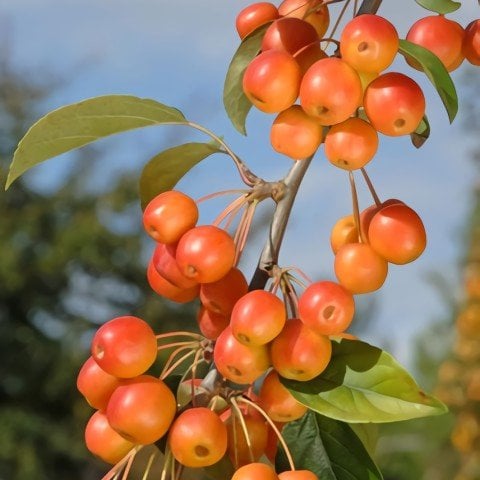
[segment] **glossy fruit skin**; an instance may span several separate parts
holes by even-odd
[[[274,150],[291,158],[299,160],[307,158],[314,154],[322,142],[323,136],[323,128],[317,120],[307,115],[299,105],[293,105],[280,113],[273,122],[270,133],[270,138],[271,144]]]
[[[279,478],[275,472],[273,468],[266,464],[262,463],[251,463],[239,468],[234,474],[230,480],[279,480]]]
[[[368,232],[370,223],[375,214],[381,209],[389,205],[397,204],[398,203],[403,204],[402,200],[394,199],[388,199],[379,205],[373,204],[363,210],[360,214],[360,227],[365,240],[368,244]]]
[[[464,35],[464,30],[461,25],[454,21],[446,18],[442,15],[432,15],[420,19],[414,23],[407,33],[406,39],[411,42],[426,48],[435,54],[442,62],[448,72],[455,70],[464,61],[464,54],[462,51],[462,46]],[[421,70],[415,61],[407,59],[407,63],[414,68]]]
[[[426,246],[427,240],[425,228],[421,219],[416,212],[405,204],[395,204],[381,208],[373,217],[369,225],[368,238],[373,249],[390,263],[401,265],[412,262],[422,254]]]
[[[336,254],[340,248],[344,245],[348,243],[354,243],[359,241],[358,231],[353,215],[349,215],[339,219],[332,228],[330,236],[330,243],[333,253]]]
[[[307,408],[296,400],[288,390],[287,388],[282,385],[279,379],[278,373],[272,369],[265,378],[260,389],[258,402],[274,422],[288,422],[296,420],[303,416],[306,412]]]
[[[369,293],[379,289],[383,284],[386,278],[388,271],[388,264],[386,260],[377,253],[370,245],[363,243],[352,243],[344,246],[338,251],[335,257],[334,266],[336,276],[340,283],[349,291],[353,294]]]
[[[214,350],[214,360],[217,368],[221,375],[235,383],[242,384],[251,384],[263,374],[267,370],[270,365],[269,355],[266,346],[247,346],[241,343],[234,337],[231,327],[227,327],[220,335],[217,339]]]
[[[107,463],[115,464],[121,460],[131,449],[135,447],[135,444],[129,441],[117,433],[109,424],[106,415],[100,411],[96,411],[90,418],[85,429],[85,443],[88,450],[93,454],[97,456]]]
[[[182,236],[178,244],[176,254],[176,259],[181,271],[186,277],[194,279],[200,283],[209,283],[218,281],[226,275],[234,265],[235,257],[235,245],[231,236],[224,230],[213,225],[197,226]]]
[[[282,300],[274,294],[263,290],[254,290],[247,293],[237,301],[233,309],[230,321],[232,332],[236,339],[245,345],[258,346],[266,344],[275,338],[283,328],[286,320],[286,311],[285,306]]]
[[[381,16],[372,14],[363,14],[356,17],[346,24],[340,38],[340,50],[343,60],[357,70],[365,72],[381,72],[390,66],[393,61],[398,50],[399,42],[398,34],[393,24]]]
[[[181,192],[171,190],[158,195],[149,202],[143,213],[143,221],[146,232],[155,240],[159,242],[168,244],[177,242],[184,233],[195,226],[198,219],[198,207],[193,199]]]
[[[251,61],[245,71],[243,79],[243,90],[248,99],[260,110],[266,113],[277,113],[284,110],[293,105],[298,96],[301,78],[301,72],[300,67],[294,58],[289,54],[283,51],[270,50],[261,53]]]
[[[367,88],[363,100],[366,114],[374,128],[385,135],[394,136],[406,135],[412,133],[419,125],[425,113],[425,97],[420,87],[414,80],[407,76],[396,72],[389,72],[381,75],[372,81]]]
[[[277,7],[271,3],[267,2],[258,2],[249,5],[239,12],[236,18],[236,28],[240,38],[243,40],[246,36],[264,24],[274,20],[279,17],[279,13]]]
[[[280,480],[319,480],[318,476],[312,472],[308,470],[296,470],[294,471],[286,471],[279,474],[278,476]]]
[[[92,339],[91,350],[92,357],[103,370],[112,375],[121,378],[129,378],[137,376],[145,372],[154,362],[157,356],[157,342],[155,334],[150,326],[142,319],[132,316],[121,316],[108,321],[99,328]]]
[[[462,45],[462,51],[464,55],[468,62],[476,66],[480,66],[480,19],[477,19],[468,24],[466,28]]]
[[[361,83],[358,75],[353,68],[339,58],[332,57],[319,60],[313,64],[305,74],[300,85],[300,100],[302,107],[308,115],[317,118],[321,125],[331,125],[342,122],[352,115],[360,104],[363,93]]]
[[[292,17],[283,17],[273,22],[267,29],[263,38],[261,48],[262,52],[270,50],[282,51],[293,55],[306,46],[312,44],[317,44],[319,39],[315,28],[309,23],[301,19]]]
[[[298,303],[298,308],[299,316],[303,323],[317,333],[323,335],[334,335],[342,332],[348,328],[353,319],[355,311],[355,303],[352,294],[339,284],[331,281],[320,281],[310,284],[300,297]]]
[[[340,123],[332,126],[325,138],[325,155],[332,165],[347,170],[355,170],[363,167],[371,161],[377,152],[379,140],[376,130],[366,121],[356,117],[352,117]]]
[[[196,320],[202,335],[211,340],[216,340],[221,333],[229,326],[229,316],[213,312],[202,306],[198,309]]]
[[[148,375],[141,376],[126,380],[113,393],[109,401],[106,412],[109,423],[114,430],[127,439],[135,443],[144,445],[153,443],[163,437],[170,427],[176,412],[176,400],[173,394],[161,379]]]
[[[290,17],[294,18],[303,19],[307,16],[308,11],[318,6],[321,2],[321,0],[283,0],[280,4],[278,8],[279,14],[283,17]]]
[[[314,378],[324,371],[330,361],[332,350],[331,342],[328,337],[318,334],[304,325],[300,319],[292,319],[287,321],[283,330],[274,340],[271,345],[271,357],[273,366],[278,373],[283,377],[301,381],[307,381]]]
[[[198,284],[190,288],[184,289],[178,287],[169,282],[161,275],[158,272],[154,265],[153,260],[151,260],[147,268],[147,280],[153,291],[159,295],[177,303],[186,303],[191,301],[198,297],[200,288]]]
[[[100,410],[104,410],[113,391],[121,384],[121,379],[109,374],[102,369],[100,367],[91,356],[84,362],[77,377],[77,388],[91,406],[96,409]]]
[[[168,441],[172,454],[179,463],[185,466],[195,468],[203,467],[212,465],[220,460],[225,454],[227,447],[227,430],[224,424],[216,413],[207,408],[201,407],[186,409],[178,416],[171,426],[169,434]]]
[[[296,53],[294,57],[300,67],[301,71],[301,76],[303,76],[313,64],[319,60],[323,59],[329,56],[321,49],[319,44],[312,44],[303,48]]]

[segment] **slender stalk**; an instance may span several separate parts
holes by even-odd
[[[142,477],[142,480],[147,480],[148,477],[154,460],[156,456],[156,452],[155,452],[150,455],[150,456]]]
[[[365,168],[361,167],[361,172],[364,178],[370,192],[373,198],[376,205],[379,206],[381,205],[381,202],[378,196],[371,180],[367,173]]]
[[[349,178],[351,190],[353,215],[355,224],[355,227],[357,228],[359,243],[366,243],[362,230],[361,226],[358,199],[358,197],[353,174],[350,170],[349,172]]]
[[[194,349],[184,355],[180,358],[167,369],[166,371],[162,372],[161,379],[164,380],[169,375],[187,359],[196,353]]]
[[[241,427],[243,433],[246,441],[249,453],[250,461],[253,463],[255,460],[253,454],[251,441],[247,426],[245,420],[241,411],[235,398],[234,397],[230,399],[234,410],[234,417],[238,417]],[[235,419],[233,419],[233,427],[234,431],[236,430],[235,423]]]

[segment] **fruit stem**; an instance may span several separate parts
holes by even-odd
[[[335,36],[336,31],[348,7],[351,1],[352,0],[346,0],[345,3],[342,8],[334,25],[333,26],[328,38],[331,39]],[[329,40],[325,48],[328,48],[330,42]]]
[[[196,203],[199,204],[205,201],[225,195],[236,194],[240,194],[244,195],[248,193],[249,191],[250,190],[242,189],[229,189],[231,190],[227,190],[215,192],[204,196],[196,200]]]
[[[168,471],[170,466],[171,466],[171,462],[170,461],[173,456],[170,450],[167,445],[167,449],[165,453],[164,460],[164,464],[162,469],[161,474],[160,480],[166,480]]]
[[[160,376],[160,379],[164,379],[178,367],[184,361],[191,356],[197,352],[189,347],[180,347],[171,354],[166,363],[164,367]],[[174,360],[177,355],[182,351],[188,349],[190,351],[175,361]]]
[[[295,467],[292,455],[290,451],[286,442],[281,433],[273,421],[268,415],[260,406],[249,400],[244,397],[238,397],[239,402],[245,403],[255,409],[263,416],[270,426],[274,431],[287,457],[291,471],[295,471]]]
[[[129,474],[131,470],[135,456],[131,456],[128,460],[122,477],[122,480],[127,480]]]
[[[149,473],[150,473],[153,462],[156,456],[156,452],[153,452],[150,456],[144,471],[144,473],[142,477],[142,480],[147,480]]]
[[[157,351],[161,351],[167,349],[180,346],[187,347],[192,347],[197,345],[200,343],[197,341],[187,341],[185,342],[177,342],[171,343],[157,347]]]
[[[101,480],[111,480],[120,473],[125,464],[129,461],[130,458],[135,456],[144,446],[136,446],[129,451],[122,460],[121,460],[116,464],[103,476]]]
[[[359,242],[362,243],[366,243],[361,227],[360,218],[358,199],[356,187],[354,177],[352,171],[349,171],[349,178],[351,190],[352,200],[353,215],[356,229],[357,229]]]
[[[157,335],[156,336],[157,340],[161,340],[161,339],[180,336],[184,336],[192,338],[198,341],[204,340],[204,337],[201,335],[193,332],[183,331],[177,331],[173,332],[169,332]]]
[[[367,173],[365,168],[363,167],[362,166],[361,171],[361,172],[365,180],[369,190],[371,194],[376,205],[376,206],[380,206],[381,202],[378,196],[371,180]]]
[[[234,415],[238,418],[245,438],[249,452],[250,461],[253,463],[255,460],[253,454],[251,441],[247,426],[245,420],[236,400],[233,396],[231,399],[232,406],[234,410]],[[232,427],[235,434],[236,429],[235,425],[235,421],[233,419],[233,423]]]

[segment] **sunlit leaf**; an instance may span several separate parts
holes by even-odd
[[[435,398],[424,393],[405,369],[399,365],[391,355],[380,349],[363,342],[343,339],[339,342],[333,341],[333,354],[329,366],[321,375],[310,381],[305,382],[282,379],[282,383],[289,389],[296,399],[313,410],[328,417],[351,423],[364,423],[369,422],[378,423],[398,421],[446,413],[447,409],[444,404]]]
[[[109,95],[89,99],[54,110],[36,122],[28,131],[20,142],[14,155],[7,180],[6,189],[17,178],[32,167],[48,159],[91,143],[111,135],[130,130],[153,125],[187,123],[185,118],[180,111],[172,107],[159,103],[153,100],[124,95]]]
[[[399,50],[401,54],[412,59],[419,64],[437,91],[446,109],[450,122],[454,120],[458,110],[458,100],[455,86],[449,74],[438,57],[429,50],[406,40],[400,39]]]
[[[450,13],[455,11],[461,7],[461,3],[450,0],[415,0],[417,4],[428,10],[442,14]]]
[[[428,119],[425,115],[416,130],[412,133],[410,135],[412,143],[416,148],[420,148],[426,141],[430,135],[430,127]]]

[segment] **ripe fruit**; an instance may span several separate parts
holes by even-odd
[[[225,454],[227,447],[227,429],[217,414],[207,408],[201,407],[187,409],[181,413],[173,423],[170,429],[168,440],[171,451],[176,460],[184,466],[196,468],[212,465],[220,460]]]
[[[239,384],[248,384],[252,383],[264,373],[270,365],[269,355],[266,346],[247,346],[239,342],[233,335],[231,327],[227,327],[220,335],[217,339],[214,350],[214,362],[219,372],[227,379]]]
[[[396,72],[392,72],[381,75],[372,81],[366,89],[363,102],[364,102],[365,111],[372,125],[380,132],[386,135],[395,136],[410,134],[418,127],[425,113],[425,98],[421,89],[417,83],[407,76]]]
[[[274,121],[270,133],[270,139],[273,149],[278,152],[288,156],[293,159],[304,159],[314,154],[322,142],[323,136],[323,128],[317,120],[307,115],[299,105],[293,105],[279,114]]]
[[[366,121],[359,118],[352,117],[340,123],[332,126],[325,138],[325,154],[330,163],[340,168],[347,170],[355,170],[363,167],[372,160],[376,153],[378,148],[378,136],[376,130]]]
[[[218,281],[228,273],[233,266],[235,258],[235,245],[233,240],[229,234],[224,230],[212,225],[194,227],[183,235],[178,244],[176,254],[176,259],[181,271],[186,277],[194,279],[200,283],[209,283]]]
[[[168,244],[177,242],[184,233],[195,226],[198,219],[198,209],[194,200],[188,196],[181,192],[172,190],[159,194],[149,202],[143,213],[143,221],[146,232],[155,240],[159,242]]]
[[[389,205],[398,204],[396,203],[403,204],[403,202],[397,199],[388,199],[379,205],[373,204],[368,207],[361,212],[360,217],[360,226],[365,239],[368,244],[368,232],[370,223],[373,217],[380,209]]]
[[[255,346],[266,344],[275,338],[281,331],[286,321],[286,311],[285,306],[282,300],[274,294],[263,290],[254,290],[246,294],[238,300],[233,309],[230,321],[232,332],[236,339],[243,344]]]
[[[229,317],[222,314],[213,312],[209,310],[202,306],[199,310],[197,314],[197,322],[201,333],[207,338],[211,340],[217,339],[218,337],[229,324]]]
[[[234,474],[230,480],[279,480],[279,478],[275,472],[273,468],[268,465],[261,463],[250,463],[238,469]]]
[[[317,7],[321,2],[321,0],[283,0],[279,6],[278,9],[279,14],[283,17],[289,17],[301,19],[304,19],[309,11]]]
[[[150,326],[142,319],[132,316],[121,316],[107,322],[98,329],[93,338],[91,346],[92,357],[103,370],[112,375],[122,378],[134,377],[143,373],[153,364],[157,356],[157,342],[155,334]]]
[[[121,380],[114,376],[109,374],[102,369],[100,367],[91,356],[84,363],[79,372],[77,379],[77,388],[91,406],[96,409],[101,410],[105,409],[109,399],[114,390],[121,382]]]
[[[176,412],[176,400],[173,394],[161,379],[148,375],[143,375],[138,377],[126,380],[113,393],[109,401],[106,412],[109,424],[121,435],[132,442],[145,445],[153,443],[161,438],[168,431]]]
[[[298,95],[301,78],[301,71],[299,65],[291,55],[283,51],[270,50],[261,53],[251,61],[245,71],[243,79],[243,90],[248,99],[260,110],[266,113],[277,113],[290,107],[295,101]]]
[[[334,266],[336,277],[342,285],[353,294],[367,293],[379,289],[383,284],[386,278],[388,271],[388,265],[386,260],[377,253],[370,245],[362,243],[350,243],[340,248],[335,257]]]
[[[453,71],[461,64],[464,58],[464,54],[462,51],[462,46],[464,35],[464,31],[461,25],[454,21],[446,18],[442,15],[432,15],[421,19],[415,22],[407,33],[406,39],[411,42],[426,48],[435,54],[441,60],[447,71]],[[413,68],[421,69],[415,60],[406,59]]]
[[[283,472],[278,475],[279,479],[280,480],[319,480],[318,476],[312,472],[308,470],[297,470],[293,471],[287,471]]]
[[[85,429],[85,441],[87,449],[93,454],[97,456],[107,463],[116,464],[136,445],[120,435],[110,426],[105,414],[97,410],[90,418]]]
[[[368,233],[369,242],[373,249],[390,263],[399,264],[406,264],[418,258],[424,250],[426,246],[426,233],[422,220],[414,210],[404,204],[394,204],[382,208],[375,214],[370,222]]]
[[[262,25],[278,18],[279,13],[276,6],[268,2],[257,2],[249,5],[239,12],[236,18],[236,28],[239,35],[242,40],[249,34],[251,33]]]
[[[319,60],[310,67],[303,77],[300,88],[300,103],[307,114],[317,118],[321,125],[332,125],[343,121],[352,115],[360,104],[363,95],[360,79],[354,69],[341,59],[332,57]]]
[[[330,242],[333,253],[336,254],[340,248],[344,245],[348,243],[353,243],[358,242],[359,238],[358,231],[353,215],[349,215],[339,219],[335,224],[331,231],[330,238]]]
[[[262,407],[272,420],[276,422],[288,422],[293,421],[303,416],[306,412],[307,408],[296,400],[288,390],[288,389],[281,384],[278,374],[275,370],[271,370],[265,378],[260,389],[258,400]]]
[[[321,49],[319,44],[312,44],[303,48],[296,53],[294,57],[300,67],[302,77],[314,63],[320,60],[328,57],[326,53]]]
[[[329,281],[320,281],[311,284],[299,298],[298,306],[299,316],[304,324],[319,334],[324,335],[334,335],[342,332],[347,329],[353,319],[355,308],[355,304],[352,294],[339,284]]]
[[[468,62],[476,66],[480,66],[480,19],[478,19],[473,21],[466,27],[462,46],[462,50],[464,55]]]
[[[399,42],[398,34],[394,26],[387,20],[380,16],[372,14],[364,14],[356,17],[346,24],[340,38],[340,50],[343,60],[357,70],[365,72],[380,72],[386,69],[393,61],[398,50]]]
[[[283,330],[273,341],[271,347],[271,355],[272,363],[276,371],[283,377],[303,381],[311,380],[324,371],[330,361],[332,350],[331,342],[328,337],[318,334],[304,325],[300,319],[292,319],[287,321]]]

